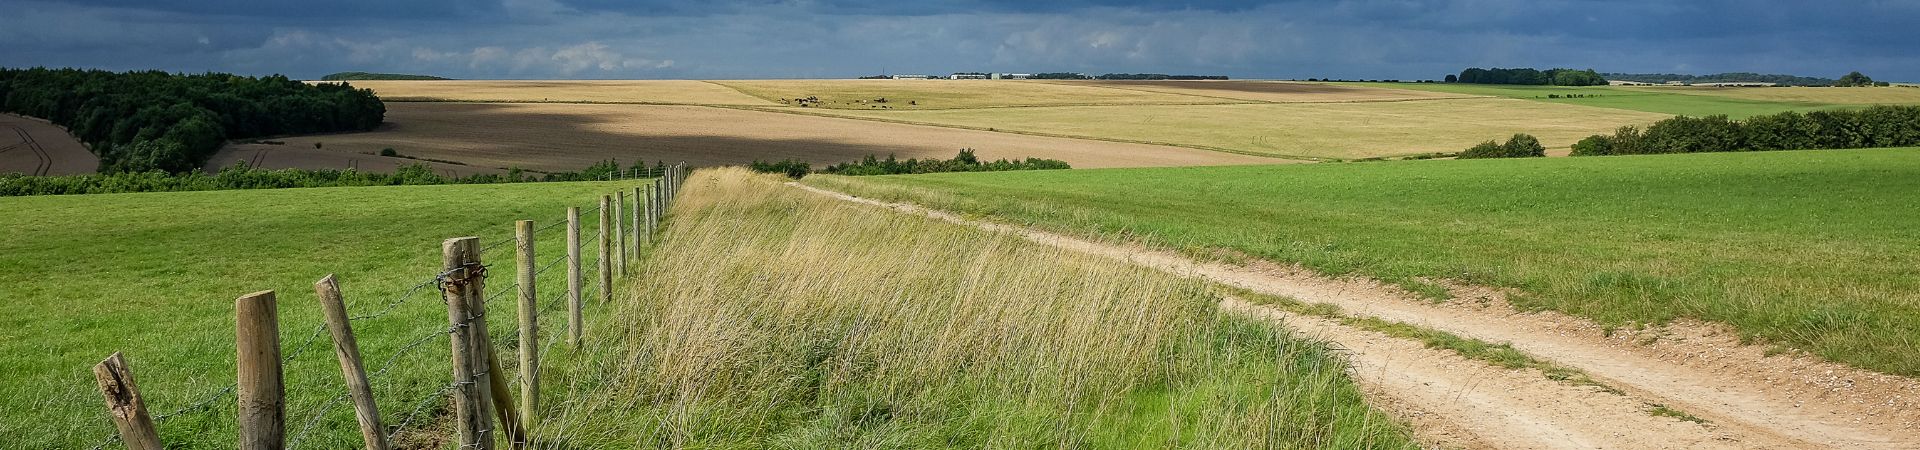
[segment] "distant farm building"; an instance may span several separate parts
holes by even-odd
[[[952,73],[949,78],[955,80],[980,80],[989,79],[989,74],[973,72],[969,72],[965,73]]]
[[[904,74],[902,75],[892,75],[892,79],[900,80],[903,79],[932,79],[933,77],[928,75],[912,74]]]
[[[993,73],[991,76],[992,79],[1028,79],[1032,78],[1032,74],[1018,73]]]

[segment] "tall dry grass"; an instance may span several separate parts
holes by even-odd
[[[1029,243],[1016,238],[832,200],[781,186],[778,179],[733,168],[696,172],[675,208],[665,240],[645,258],[639,282],[619,300],[611,319],[594,327],[605,353],[568,369],[575,388],[603,394],[587,397],[576,391],[541,434],[565,437],[573,447],[746,448],[1333,448],[1410,448],[1405,429],[1366,406],[1345,374],[1345,366],[1321,344],[1289,337],[1274,325],[1223,314],[1203,284]]]

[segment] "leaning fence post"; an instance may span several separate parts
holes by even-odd
[[[277,318],[277,302],[273,291],[261,291],[236,298],[237,397],[238,433],[238,448],[245,450],[284,449],[284,422],[285,418],[284,385]]]
[[[602,195],[600,203],[599,226],[599,256],[598,261],[600,301],[604,304],[611,300],[611,281],[612,259],[610,240],[612,236],[608,233],[611,227],[609,214],[612,210],[610,205],[611,201],[610,197]]]
[[[644,185],[645,211],[645,216],[642,222],[644,227],[643,235],[645,236],[644,243],[651,244],[655,229],[654,222],[657,209],[654,200],[654,194],[652,190],[652,185]]]
[[[325,322],[330,332],[349,395],[355,408],[356,416],[363,438],[364,445],[367,450],[387,450],[389,446],[367,378],[362,360],[338,284],[334,275],[329,274],[313,285],[320,302]]]
[[[119,433],[121,440],[129,450],[164,450],[130,368],[125,361],[121,352],[115,352],[93,368],[99,388],[104,397],[111,417]]]
[[[623,207],[626,202],[625,191],[616,191],[616,199],[612,213],[613,231],[617,240],[618,249],[616,253],[618,270],[623,275],[627,269],[628,250],[627,243],[627,238],[623,230]]]
[[[568,320],[570,348],[579,349],[582,333],[582,282],[580,220],[578,207],[567,207],[567,257],[568,295],[567,300],[569,312]]]
[[[477,448],[484,450],[493,448],[491,412],[488,370],[488,362],[481,345],[486,338],[475,325],[485,313],[484,309],[475,308],[474,299],[483,297],[484,268],[479,262],[478,237],[450,238],[443,242],[443,295],[448,308],[452,360],[453,382],[455,387],[454,408],[456,441],[462,449]]]
[[[537,273],[533,221],[522,220],[516,222],[517,261],[518,271],[519,368],[521,383],[521,396],[519,406],[520,419],[519,424],[527,430],[536,426],[535,410],[539,383],[538,327],[537,294],[535,283]]]

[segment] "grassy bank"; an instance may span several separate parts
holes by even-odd
[[[779,185],[780,177],[731,169],[701,172],[692,178],[662,247],[652,254],[611,328],[628,330],[616,339],[626,351],[610,358],[612,389],[597,403],[577,404],[551,426],[564,431],[575,447],[774,448],[1409,448],[1406,430],[1364,405],[1338,357],[1322,345],[1287,336],[1275,326],[1223,314],[1203,284],[1032,243],[1013,237],[832,200]]]
[[[475,234],[491,245],[511,238],[513,219],[533,219],[542,228],[564,218],[565,206],[594,207],[599,195],[638,183],[565,183],[327,188],[0,198],[0,226],[11,237],[0,241],[0,295],[13,310],[0,319],[0,404],[0,433],[18,448],[89,448],[113,433],[89,368],[112,352],[125,351],[150,408],[157,417],[210,398],[210,406],[173,417],[159,426],[164,443],[179,448],[232,447],[234,397],[214,395],[235,379],[233,299],[247,292],[277,290],[283,350],[294,358],[286,367],[289,436],[303,432],[302,448],[351,448],[360,445],[351,409],[338,405],[315,421],[312,417],[345,389],[327,337],[311,334],[321,322],[311,284],[328,273],[338,274],[351,314],[375,316],[354,322],[368,370],[388,369],[373,379],[374,393],[390,426],[423,404],[426,412],[409,427],[434,426],[438,402],[419,403],[449,381],[445,309],[433,287],[409,290],[439,272],[441,239]],[[485,253],[497,276],[489,290],[509,293],[513,270],[510,243]],[[511,293],[489,304],[497,319],[491,331],[502,341],[513,332]],[[564,253],[563,226],[545,230],[538,237],[542,263]],[[563,289],[564,267],[540,275],[542,298],[554,300]],[[545,322],[548,330],[561,330],[565,321]],[[586,223],[597,224],[597,214],[583,213]],[[412,348],[415,339],[438,334]]]
[[[1920,374],[1914,336],[1920,336],[1920,236],[1912,226],[1920,214],[1920,148],[1483,161],[1427,161],[1291,166],[1097,170],[871,177],[808,177],[806,183],[865,196],[914,202],[1075,233],[1137,240],[1206,254],[1220,248],[1336,274],[1362,273],[1437,295],[1441,290],[1421,278],[1441,278],[1520,289],[1515,301],[1522,307],[1556,309],[1613,324],[1661,322],[1685,316],[1730,324],[1745,335],[1862,367],[1911,376]]]

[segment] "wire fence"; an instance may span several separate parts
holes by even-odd
[[[545,355],[568,334],[567,314],[551,314],[567,306],[573,281],[561,267],[578,254],[582,277],[624,277],[624,267],[616,267],[611,273],[599,274],[599,259],[614,258],[613,252],[639,254],[650,237],[642,239],[641,217],[658,222],[665,212],[648,210],[656,204],[635,194],[626,210],[603,211],[601,207],[582,208],[574,223],[584,229],[597,229],[590,235],[582,231],[578,248],[568,249],[566,245],[534,247],[538,255],[558,255],[540,258],[534,266],[514,269],[532,271],[535,288],[535,329],[554,331],[534,336],[535,355]],[[396,414],[380,432],[389,442],[434,420],[451,394],[480,380],[486,372],[472,373],[406,396],[401,391],[417,384],[417,374],[407,374],[416,380],[402,380],[400,369],[433,359],[433,355],[419,353],[431,343],[449,343],[444,338],[487,319],[497,307],[511,312],[517,305],[501,300],[518,291],[517,277],[497,277],[506,283],[485,283],[487,292],[481,292],[486,310],[476,311],[460,322],[436,326],[398,341],[403,342],[379,358],[379,366],[364,372],[366,384],[381,383],[380,396]],[[341,409],[351,403],[346,380],[337,376],[303,377],[320,381],[296,388],[309,392],[331,390],[339,393],[295,412],[288,408],[282,422],[290,429],[275,430],[285,436],[285,448],[301,448],[323,430],[357,423],[351,408]],[[450,280],[466,267],[438,271],[398,290],[398,294],[373,303],[372,311],[346,317],[349,324],[373,323],[403,312],[418,314],[406,306],[430,292],[440,295],[444,307]],[[150,418],[156,428],[175,418],[197,413],[219,411],[236,403],[224,401],[237,393],[241,383],[234,382],[200,396],[178,408]],[[309,355],[329,329],[324,322],[311,329],[279,359],[281,370]],[[563,216],[537,228],[529,234],[533,242],[567,242],[568,218]],[[515,266],[513,258],[488,257],[488,253],[519,241],[516,235],[481,245],[477,256],[491,266]],[[495,348],[512,351],[522,338],[516,327],[499,327],[507,331],[492,330],[483,338]],[[525,381],[518,368],[519,358],[499,358],[499,373],[513,373],[510,384],[517,385]],[[585,299],[599,293],[599,283],[580,281],[581,291],[572,295]],[[599,216],[620,211],[624,217],[607,217],[610,223],[629,225],[631,229],[601,229]],[[652,185],[668,201],[679,186],[663,180]],[[100,450],[122,441],[118,433],[105,436],[91,449]],[[673,178],[684,177],[684,164],[653,174]],[[513,230],[514,223],[490,225],[467,235],[483,235],[494,229]],[[627,246],[614,245],[606,255],[598,251],[628,234],[636,235]],[[492,439],[493,427],[475,430],[480,439]],[[657,222],[643,228],[655,231]],[[394,396],[405,398],[392,404]],[[291,392],[297,387],[289,385],[285,390]]]

